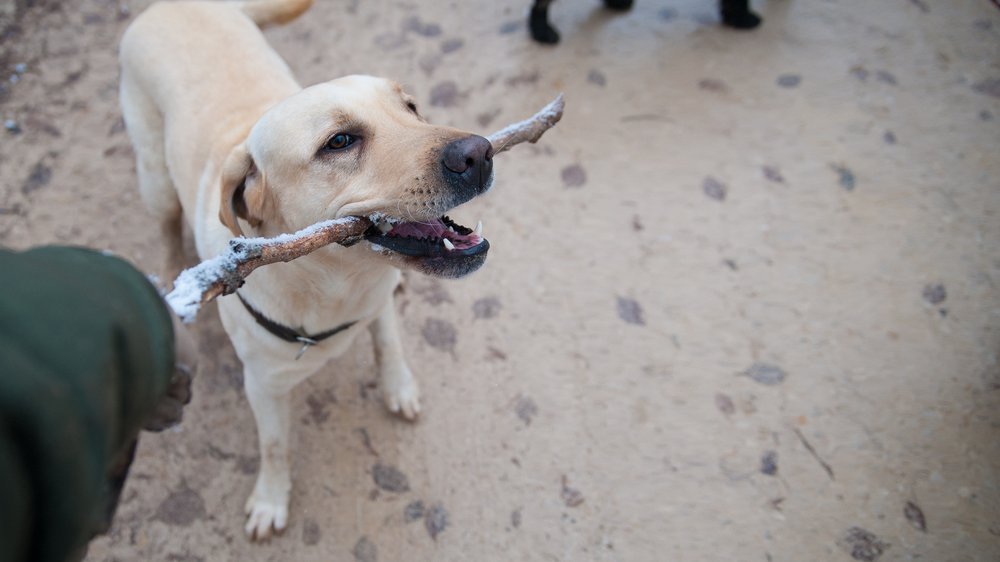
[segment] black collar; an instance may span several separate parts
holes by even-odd
[[[355,321],[346,323],[329,330],[316,334],[309,334],[300,329],[295,329],[275,322],[249,304],[241,294],[237,292],[239,299],[258,324],[277,337],[288,342],[305,344],[296,359],[309,347],[348,329],[356,323]]]

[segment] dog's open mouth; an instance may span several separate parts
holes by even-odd
[[[372,217],[374,225],[365,232],[364,237],[378,251],[389,251],[399,255],[412,265],[429,274],[448,277],[459,277],[478,269],[484,261],[490,244],[482,235],[482,222],[474,229],[458,224],[445,215],[432,221],[411,222],[385,217]]]
[[[427,222],[395,222],[390,219],[383,219],[379,221],[365,233],[365,239],[374,244],[404,255],[414,257],[457,257],[474,255],[488,250],[489,244],[482,236],[482,222],[474,230],[456,223],[445,215],[438,219]]]

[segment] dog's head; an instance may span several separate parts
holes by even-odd
[[[348,216],[370,217],[376,224],[365,233],[365,239],[376,251],[398,265],[413,267],[428,274],[456,278],[478,269],[485,260],[489,245],[480,232],[457,224],[443,214],[489,189],[492,183],[492,147],[486,138],[452,128],[431,125],[419,115],[414,100],[392,81],[366,76],[350,76],[304,89],[273,107],[254,125],[246,141],[231,152],[223,165],[220,219],[234,234],[241,235],[240,218],[264,235],[295,231],[323,220]]]

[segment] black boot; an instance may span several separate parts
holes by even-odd
[[[548,10],[551,0],[536,0],[536,1],[530,12],[528,23],[530,34],[537,41],[544,44],[555,44],[559,42],[560,37],[558,31],[549,23]]]
[[[617,11],[627,11],[631,9],[633,5],[633,0],[603,0],[606,8]]]
[[[749,5],[749,0],[720,0],[720,16],[724,25],[737,29],[752,29],[758,27],[762,21],[760,17],[751,11]]]

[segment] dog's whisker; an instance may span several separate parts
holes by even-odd
[[[513,136],[509,139],[506,139],[508,140],[493,150],[494,154],[498,153],[503,151],[504,148],[514,140]]]

